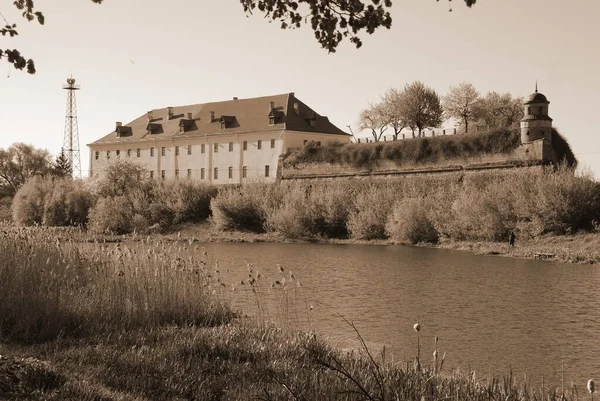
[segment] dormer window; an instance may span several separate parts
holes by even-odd
[[[147,134],[156,134],[161,133],[162,129],[162,128],[161,124],[153,123],[148,123],[146,128],[147,132]]]
[[[316,115],[315,113],[311,113],[313,114],[307,120],[307,121],[311,127],[315,127],[316,125]]]
[[[269,125],[274,125],[275,123],[275,117],[273,116],[269,116]]]
[[[269,125],[273,125],[277,124],[281,122],[282,112],[279,110],[271,109],[268,115],[269,121]]]
[[[190,130],[194,122],[194,121],[191,117],[191,113],[188,113],[188,118],[186,119],[181,119],[179,123],[179,133],[183,133]]]
[[[235,117],[233,116],[221,116],[220,120],[221,128],[222,129],[232,128],[233,122],[235,121]]]

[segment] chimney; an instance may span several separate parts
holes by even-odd
[[[293,106],[294,112],[297,115],[299,115],[299,106],[298,102],[294,102]]]
[[[187,118],[188,120],[192,120],[192,113],[190,112],[187,113]]]
[[[147,112],[147,116],[148,122],[151,122],[153,118],[153,111],[151,110]]]
[[[238,100],[238,97],[233,97],[233,100]]]
[[[168,119],[171,119],[173,116],[173,107],[167,107]]]
[[[215,114],[214,111],[210,111],[210,121],[211,123],[214,122],[214,118]]]

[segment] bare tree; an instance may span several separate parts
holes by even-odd
[[[439,96],[433,89],[428,87],[418,80],[412,83],[405,85],[402,98],[401,118],[413,131],[414,137],[414,130],[418,128],[418,136],[421,137],[423,129],[435,127],[439,127],[442,121],[442,114],[443,110],[441,104]]]
[[[394,139],[397,139],[401,131],[408,126],[407,122],[404,119],[402,113],[402,109],[405,96],[403,91],[393,88],[389,88],[382,97],[380,105],[382,116],[386,124],[394,130]],[[413,137],[414,135],[414,129],[413,131]]]
[[[469,122],[475,120],[475,111],[479,97],[479,93],[471,83],[465,82],[461,82],[457,87],[451,86],[447,95],[443,97],[442,106],[443,104],[444,114],[447,119],[452,118],[458,119],[465,128],[465,132],[468,132]]]
[[[376,142],[380,140],[383,134],[388,128],[386,120],[383,113],[383,109],[380,103],[376,104],[370,104],[367,109],[362,110],[359,116],[358,126],[359,130],[369,130],[371,134]]]

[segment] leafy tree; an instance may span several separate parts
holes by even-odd
[[[510,93],[499,94],[498,92],[492,91],[481,97],[475,108],[475,116],[479,124],[489,127],[509,127],[519,121],[523,116],[523,98],[519,97],[513,98]]]
[[[31,145],[20,143],[15,143],[5,150],[0,148],[0,185],[6,185],[14,195],[20,187],[26,182],[28,178],[38,175],[46,175],[51,169],[52,163],[50,155],[48,151],[43,149],[37,149]]]
[[[449,92],[443,98],[442,104],[443,106],[445,118],[455,118],[460,120],[465,129],[465,132],[468,133],[469,122],[473,120],[477,103],[479,99],[479,93],[471,83],[463,82],[456,86],[451,86]]]
[[[382,105],[378,103],[379,104],[370,104],[368,108],[361,111],[359,118],[358,124],[360,130],[370,130],[371,134],[376,142],[381,140],[382,135],[388,128],[387,122],[385,117],[384,112]]]
[[[362,42],[358,35],[363,30],[370,34],[382,27],[389,29],[392,23],[392,18],[388,10],[392,5],[392,0],[240,0],[245,12],[250,15],[257,9],[272,21],[280,21],[282,30],[298,28],[310,21],[310,25],[319,44],[330,52],[335,52],[338,45],[344,38],[349,37],[351,42],[358,48],[362,46]],[[17,69],[21,70],[26,68],[28,73],[35,74],[36,70],[34,60],[25,58],[17,49],[0,49],[0,59],[5,58]],[[39,24],[44,25],[45,17],[42,12],[35,9],[34,0],[14,0],[13,4],[27,21],[37,20]],[[0,15],[5,23],[4,27],[0,27],[0,35],[13,37],[18,35],[16,24],[8,22],[0,12]],[[476,0],[464,0],[468,8],[475,4]],[[104,0],[90,0],[95,3],[100,4]]]
[[[441,124],[443,111],[439,96],[434,89],[428,87],[418,80],[412,83],[405,85],[403,92],[403,98],[401,112],[401,117],[412,130],[414,135],[414,130],[418,128],[418,136],[421,137],[423,129],[437,127]]]
[[[69,159],[62,149],[61,151],[57,156],[52,166],[52,174],[56,177],[72,177],[72,168],[71,163]]]
[[[148,178],[148,172],[146,168],[132,161],[118,159],[113,162],[109,163],[99,174],[94,176],[94,182],[93,186],[96,194],[102,197],[111,197],[124,196],[141,187],[145,179]]]

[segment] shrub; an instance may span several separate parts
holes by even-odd
[[[218,193],[211,201],[212,221],[216,228],[224,230],[244,230],[258,232],[266,232],[267,213],[277,207],[280,201],[279,188],[271,184],[259,183],[252,183],[237,187],[228,187],[220,189]]]
[[[148,172],[146,168],[133,161],[118,159],[111,162],[92,179],[93,183],[93,187],[96,194],[101,197],[113,197],[126,195],[135,189],[140,187],[148,177]]]
[[[268,231],[278,232],[287,238],[294,239],[309,237],[313,235],[311,215],[309,215],[307,205],[308,202],[306,188],[297,184],[287,189],[279,206],[267,212],[266,222],[265,226]]]
[[[30,226],[36,224],[42,224],[44,217],[44,208],[46,197],[52,193],[53,189],[51,180],[47,180],[39,176],[35,176],[27,181],[17,192],[13,200],[12,211],[13,221],[18,225]]]
[[[118,234],[124,234],[132,232],[133,205],[130,199],[124,196],[119,196],[115,197],[110,197],[100,198],[94,207],[90,209],[88,227],[90,231],[101,233]]]
[[[438,243],[439,235],[431,220],[427,215],[427,211],[431,208],[426,199],[420,198],[407,198],[396,203],[391,214],[386,226],[386,231],[390,238],[398,242],[415,244],[421,242]]]
[[[335,181],[337,182],[324,182],[319,185],[309,186],[307,201],[303,206],[310,219],[310,231],[314,234],[329,237],[342,238],[348,236],[347,222],[351,207],[351,203],[347,197],[351,186],[343,182]]]
[[[9,221],[13,220],[12,219],[11,205],[12,205],[13,198],[9,196],[4,196],[6,197],[0,197],[0,222]]]
[[[43,224],[47,226],[58,226],[81,225],[87,224],[89,211],[95,201],[92,194],[84,188],[83,183],[69,178],[53,179],[53,192],[47,195],[44,205],[44,211]]]
[[[169,207],[174,213],[174,223],[201,221],[207,219],[210,215],[210,205],[211,199],[218,193],[218,187],[191,180],[171,180],[167,181],[157,182],[154,193],[154,201]]]
[[[385,226],[391,211],[391,207],[396,201],[396,194],[392,188],[372,185],[365,190],[348,194],[348,198],[354,199],[353,207],[349,214],[347,225],[348,231],[352,238],[368,240],[373,239],[383,239],[387,237]]]
[[[158,232],[165,232],[171,229],[173,225],[175,216],[175,212],[167,206],[157,203],[153,203],[148,206],[149,224],[156,227]]]

